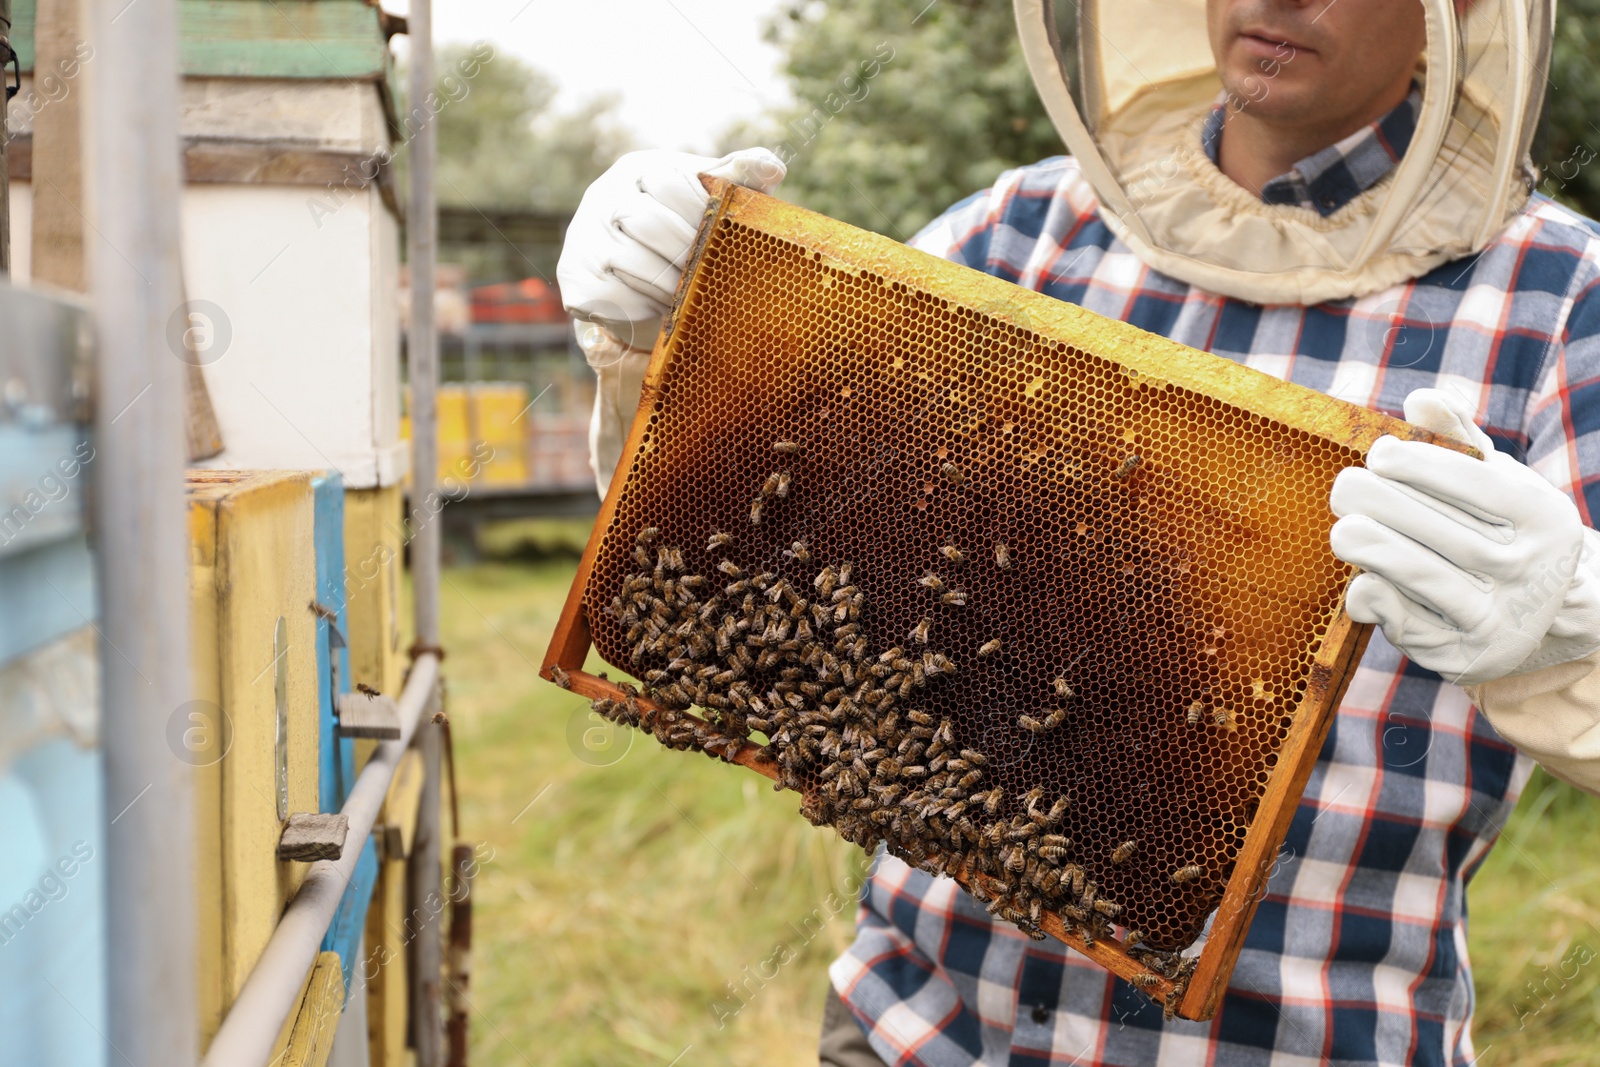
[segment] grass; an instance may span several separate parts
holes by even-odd
[[[704,759],[659,749],[649,740],[591,718],[585,702],[537,679],[535,672],[568,589],[585,532],[580,524],[543,523],[504,530],[483,545],[513,559],[446,570],[443,599],[451,716],[456,739],[464,835],[493,849],[476,885],[471,1062],[480,1067],[702,1064],[813,1066],[828,963],[850,940],[861,852],[796,816],[794,797],[774,793],[760,778]],[[1600,1060],[1600,813],[1595,800],[1539,773],[1470,891],[1470,946],[1479,984],[1475,1031],[1480,1067],[1589,1064]]]

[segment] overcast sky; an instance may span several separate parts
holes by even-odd
[[[620,96],[618,115],[642,146],[709,152],[718,133],[737,118],[751,117],[788,97],[777,71],[778,53],[760,39],[762,23],[781,3],[775,0],[434,0],[434,33],[437,43],[484,40],[521,58],[554,78],[562,89],[556,105],[564,111],[604,91]],[[406,0],[384,0],[384,8],[402,14],[409,6]]]

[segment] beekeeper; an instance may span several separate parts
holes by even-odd
[[[1037,87],[1071,154],[1007,172],[922,230],[915,247],[1477,446],[1485,460],[1387,437],[1334,483],[1332,551],[1361,570],[1346,597],[1350,616],[1379,626],[1340,707],[1219,1011],[1209,1023],[1169,1021],[1130,986],[1053,941],[1032,942],[945,880],[883,855],[864,891],[855,944],[832,965],[823,1064],[1261,1065],[1339,1063],[1467,1064],[1476,1058],[1469,1026],[1474,984],[1466,950],[1466,882],[1495,840],[1537,760],[1560,779],[1600,792],[1600,557],[1593,525],[1600,493],[1600,228],[1538,194],[1527,152],[1545,88],[1553,0],[1081,0],[1076,35],[1061,33],[1049,0],[1015,0],[1021,41]],[[626,155],[586,193],[560,260],[560,286],[600,382],[591,441],[601,490],[615,467],[659,320],[670,303],[706,198],[699,171],[770,192],[785,170],[774,155],[757,148],[715,160],[658,151]]]

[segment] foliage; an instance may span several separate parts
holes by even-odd
[[[833,217],[904,239],[954,202],[990,185],[1001,171],[1065,151],[1035,92],[1019,47],[1010,3],[964,0],[868,0],[800,0],[772,19],[767,36],[785,52],[784,70],[797,105],[777,111],[765,122],[738,126],[723,139],[724,150],[756,143],[789,146],[795,151],[782,195]],[[1600,0],[1560,0],[1544,131],[1534,152],[1547,177],[1540,188],[1594,217],[1600,212],[1600,129],[1590,119],[1600,112]],[[865,80],[865,95],[851,89],[882,43],[893,50],[878,76]],[[1075,4],[1057,3],[1067,18]]]
[[[1558,6],[1543,129],[1535,150],[1535,159],[1546,171],[1540,189],[1593,218],[1600,217],[1600,129],[1592,119],[1600,112],[1600,22],[1600,0],[1562,0]]]
[[[1017,41],[1010,4],[976,0],[939,0],[917,15],[925,0],[912,4],[890,0],[819,0],[792,5],[770,23],[766,36],[785,53],[784,67],[797,105],[774,114],[766,123],[735,129],[723,141],[730,147],[764,142],[793,150],[783,195],[825,214],[904,239],[956,200],[990,184],[1001,169],[1062,152],[1059,140],[1034,90]]]
[[[567,112],[557,108],[558,87],[550,77],[512,55],[481,43],[443,45],[436,54],[438,163],[437,187],[440,204],[473,206],[482,209],[573,211],[587,186],[631,145],[614,117],[615,98],[594,98]],[[403,177],[405,153],[400,151],[397,158]]]

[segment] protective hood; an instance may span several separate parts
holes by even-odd
[[[1107,224],[1150,267],[1204,289],[1251,302],[1310,304],[1365,295],[1422,275],[1436,266],[1481,250],[1526,203],[1534,179],[1527,154],[1540,109],[1553,32],[1554,0],[1472,0],[1459,15],[1454,0],[1413,0],[1425,8],[1427,44],[1417,72],[1424,93],[1411,146],[1385,178],[1327,217],[1308,207],[1266,203],[1222,174],[1201,147],[1202,125],[1222,90],[1207,35],[1205,0],[1013,0],[1020,36],[1032,77],[1052,120],[1095,191]]]

